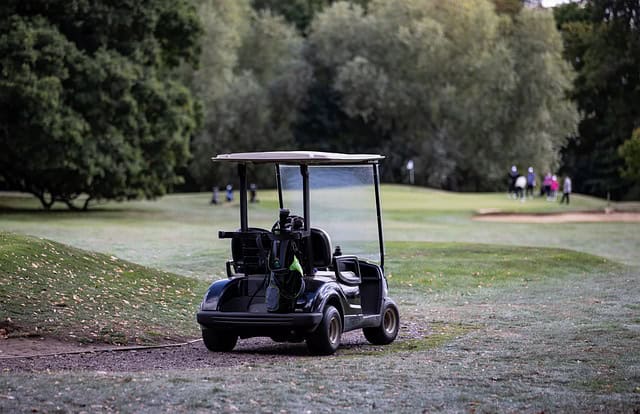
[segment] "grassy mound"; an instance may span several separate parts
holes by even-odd
[[[147,344],[199,336],[194,313],[209,283],[126,262],[113,256],[90,252],[47,240],[0,232],[0,304],[5,320],[0,327],[12,335],[47,335],[84,342],[132,343]],[[451,291],[468,292],[486,287],[498,287],[513,284],[544,283],[544,279],[579,274],[590,275],[611,270],[620,265],[597,256],[561,249],[458,243],[390,242],[387,246],[387,272],[394,297],[393,288],[407,288],[425,293]]]
[[[430,292],[445,291],[467,291],[478,288],[504,286],[508,284],[524,284],[540,282],[546,278],[580,274],[588,275],[611,271],[622,266],[605,258],[584,253],[564,249],[463,243],[437,243],[391,242],[386,244],[386,272],[391,286],[406,287]]]
[[[0,232],[0,306],[3,310],[3,326],[9,336],[46,335],[84,342],[102,342],[122,344],[146,344],[197,336],[199,332],[195,319],[195,312],[208,283],[129,263],[112,256],[90,252],[47,240]]]

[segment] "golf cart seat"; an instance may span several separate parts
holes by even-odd
[[[267,263],[267,258],[271,247],[271,243],[268,238],[261,236],[270,232],[260,228],[249,228],[247,232],[237,233],[232,239],[231,245],[232,255],[232,264],[236,273],[243,273],[247,275],[256,274],[265,274],[268,272]]]
[[[324,270],[330,266],[332,262],[332,249],[330,237],[326,231],[318,228],[311,228],[310,234],[311,252],[311,259],[312,267],[319,270]],[[308,251],[305,246],[303,251]]]

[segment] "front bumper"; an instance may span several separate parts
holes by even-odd
[[[238,329],[265,328],[279,328],[311,330],[315,329],[319,324],[323,317],[323,313],[285,313],[281,314],[277,313],[237,312],[232,312],[210,311],[202,310],[197,312],[197,320],[200,325],[207,328]]]

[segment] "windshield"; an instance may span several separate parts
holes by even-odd
[[[330,236],[333,250],[340,245],[343,255],[352,255],[380,262],[380,250],[379,246],[373,169],[372,165],[347,166],[309,166],[310,200],[310,227],[324,229]],[[299,166],[290,166],[280,165],[283,205],[296,215],[303,216],[303,203],[302,180]]]

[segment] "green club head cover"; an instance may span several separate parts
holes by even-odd
[[[289,265],[289,270],[299,272],[301,276],[304,275],[304,272],[300,263],[297,257],[295,255],[293,259],[293,260],[290,266]]]

